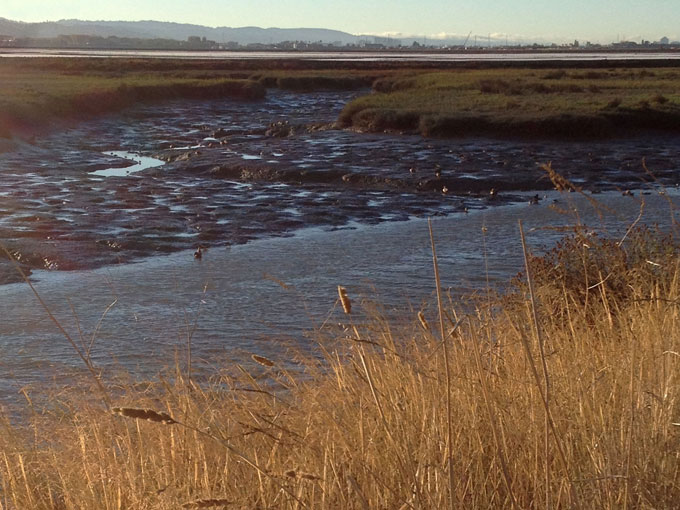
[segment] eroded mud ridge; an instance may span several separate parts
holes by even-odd
[[[304,227],[350,228],[353,224],[400,220],[419,215],[447,214],[521,199],[514,192],[552,188],[540,165],[551,162],[554,169],[591,192],[607,188],[638,189],[646,186],[642,158],[661,184],[676,185],[680,168],[680,139],[652,137],[600,142],[537,142],[480,139],[430,140],[414,136],[364,134],[335,129],[334,120],[353,93],[338,92],[298,94],[275,91],[262,101],[245,103],[236,101],[184,102],[138,106],[119,115],[92,121],[28,142],[22,142],[0,154],[0,238],[27,271],[37,268],[66,270],[90,268],[200,246],[214,249],[260,237],[285,235]],[[0,283],[17,280],[18,274],[0,257]]]

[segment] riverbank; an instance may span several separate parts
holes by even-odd
[[[305,92],[323,90],[353,90],[373,86],[374,93],[349,103],[338,118],[340,125],[366,131],[406,131],[434,137],[500,136],[592,138],[651,131],[677,131],[680,121],[680,72],[676,61],[514,62],[343,62],[304,60],[192,60],[101,58],[13,58],[0,61],[0,138],[9,138],[15,134],[29,135],[54,121],[70,120],[117,111],[140,102],[156,100],[234,97],[249,100],[262,99],[268,87]]]
[[[16,428],[6,420],[0,444],[3,505],[13,508],[211,508],[260,506],[281,508],[530,507],[613,509],[623,505],[670,508],[680,497],[676,457],[680,444],[676,423],[680,410],[678,370],[678,250],[675,240],[634,231],[608,242],[578,229],[575,238],[542,259],[531,259],[533,294],[523,282],[500,300],[489,291],[466,305],[458,301],[388,320],[369,304],[362,306],[354,292],[328,293],[338,306],[332,320],[315,334],[316,350],[271,356],[257,350],[250,359],[217,366],[213,384],[193,382],[182,355],[176,369],[154,384],[119,381],[116,386],[95,385],[86,392],[58,392],[45,410],[33,406],[29,427]]]
[[[136,104],[152,101],[234,98],[246,100],[258,100],[264,97],[267,88],[278,88],[303,92],[314,90],[351,90],[368,87],[379,74],[374,70],[356,71],[347,68],[333,69],[307,69],[303,64],[265,63],[254,67],[239,63],[193,62],[158,59],[147,59],[18,58],[14,59],[0,59],[0,138],[10,138],[13,134],[26,135],[44,131],[51,123],[86,119],[96,115],[109,114]]]
[[[339,119],[342,126],[368,131],[396,131],[415,132],[427,137],[492,136],[536,138],[589,139],[626,135],[648,131],[680,133],[680,69],[639,69],[611,68],[607,69],[491,69],[428,73],[414,73],[377,80],[373,86],[374,93],[354,100],[344,108]]]

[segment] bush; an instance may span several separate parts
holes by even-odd
[[[594,302],[602,303],[606,299],[609,305],[616,304],[616,309],[623,309],[632,302],[655,293],[659,286],[667,286],[677,270],[677,262],[680,255],[680,244],[673,232],[664,234],[647,227],[640,227],[632,230],[623,241],[607,238],[588,232],[577,232],[561,241],[543,256],[530,258],[530,264],[537,288],[543,288],[546,295],[559,296],[555,299],[561,300],[566,296],[568,301],[586,308]]]

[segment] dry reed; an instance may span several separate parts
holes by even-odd
[[[677,251],[632,232],[621,246],[590,241],[587,264],[579,263],[581,252],[564,254],[559,267],[529,257],[533,298],[525,285],[495,301],[493,297],[467,313],[440,302],[442,338],[423,328],[420,315],[407,325],[393,325],[380,316],[352,326],[354,337],[330,328],[319,332],[319,350],[311,355],[297,354],[297,371],[273,370],[253,376],[240,366],[215,379],[213,384],[189,384],[181,376],[139,389],[135,384],[111,393],[135,406],[113,408],[113,417],[101,402],[61,394],[51,409],[27,417],[30,426],[15,426],[5,417],[0,422],[0,504],[5,510],[154,509],[198,508],[357,509],[491,508],[562,509],[675,508],[680,500],[680,264]],[[583,270],[602,277],[585,302]],[[292,363],[262,358],[282,368]],[[627,264],[621,264],[619,250],[627,250]]]
[[[350,315],[351,313],[351,302],[348,296],[346,288],[338,285],[338,293],[339,297],[343,310],[345,314]]]
[[[163,412],[159,412],[149,409],[114,407],[112,410],[113,414],[119,415],[125,417],[159,423],[166,424],[171,424],[178,423],[168,414]]]
[[[213,498],[209,499],[202,499],[189,502],[182,504],[182,508],[193,509],[223,507],[230,504],[231,506],[232,502],[226,499],[216,499]]]
[[[268,367],[273,367],[275,366],[275,362],[271,360],[270,359],[260,355],[253,354],[251,357],[255,362],[263,366]]]

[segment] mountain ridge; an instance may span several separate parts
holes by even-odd
[[[236,27],[211,27],[192,24],[149,20],[135,21],[109,21],[99,20],[95,21],[74,19],[33,23],[9,20],[0,16],[0,35],[18,38],[28,37],[35,38],[53,38],[62,35],[84,35],[104,37],[154,38],[186,40],[190,37],[201,37],[223,43],[232,41],[240,44],[269,43],[279,43],[285,41],[302,41],[330,43],[355,44],[360,40],[360,36],[337,30],[320,28]]]

